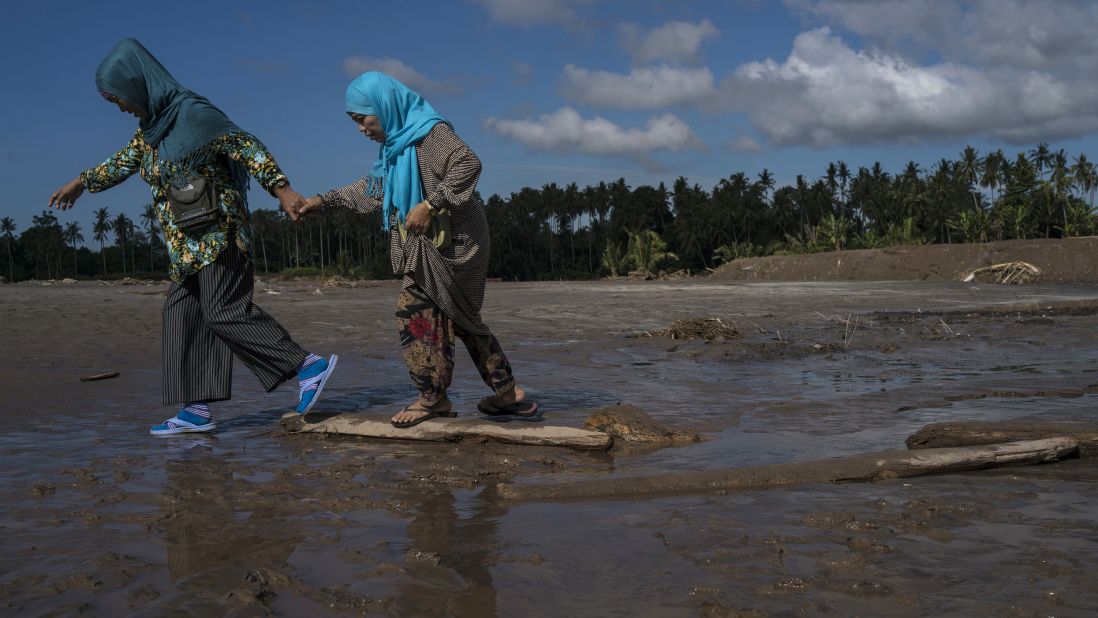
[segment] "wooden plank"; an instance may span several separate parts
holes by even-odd
[[[639,477],[621,477],[538,484],[501,484],[496,487],[504,500],[530,502],[551,502],[575,500],[607,500],[644,498],[678,494],[723,492],[733,490],[753,490],[816,483],[859,482],[1007,466],[1050,462],[1077,454],[1078,444],[1068,437],[971,447],[889,451],[822,460],[731,469],[710,470]]]
[[[429,420],[413,427],[404,429],[393,427],[389,421],[366,418],[359,414],[341,414],[311,422],[315,415],[310,415],[304,418],[292,412],[282,415],[282,426],[292,433],[329,433],[383,439],[394,439],[447,442],[491,442],[523,445],[564,447],[579,450],[607,450],[612,444],[613,438],[605,433],[583,429],[518,421],[504,423],[475,419],[438,418]]]
[[[1079,443],[1081,455],[1085,457],[1098,456],[1098,423],[1059,423],[1024,421],[999,421],[997,422],[953,422],[929,424],[906,439],[906,444],[909,449],[918,449],[965,446],[970,446],[1055,437],[1068,437],[1074,439]]]

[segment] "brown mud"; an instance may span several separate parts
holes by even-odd
[[[824,280],[869,281],[902,280],[929,281],[958,281],[973,270],[1014,261],[1023,261],[1040,269],[1036,280],[1047,283],[1098,283],[1098,237],[1077,237],[1064,239],[1011,240],[994,242],[897,246],[880,249],[871,249],[737,259],[719,268],[714,275],[715,279],[725,281],[820,281]]]
[[[545,410],[545,422],[577,427],[597,408],[630,403],[676,431],[713,437],[673,448],[579,452],[546,447],[369,440],[282,434],[277,422],[295,398],[289,385],[266,395],[243,366],[236,366],[235,399],[214,406],[220,428],[214,436],[153,439],[146,429],[174,411],[159,404],[160,309],[166,285],[0,285],[0,379],[4,394],[0,409],[0,615],[133,615],[603,616],[926,615],[1083,616],[1098,611],[1098,463],[1091,457],[1038,466],[914,478],[604,502],[512,504],[495,495],[496,485],[623,478],[812,460],[903,448],[904,439],[929,423],[965,421],[1092,422],[1098,391],[1098,289],[1081,285],[1004,286],[942,282],[748,283],[712,280],[490,284],[485,312],[530,396]],[[258,286],[256,299],[312,351],[341,354],[340,367],[317,410],[385,419],[414,395],[401,361],[393,320],[396,282],[350,287],[273,281]],[[709,341],[648,336],[679,320],[712,317],[737,325],[738,337]],[[485,389],[466,357],[460,356],[452,398],[461,417],[471,417]],[[79,378],[114,371],[120,377],[87,383]]]

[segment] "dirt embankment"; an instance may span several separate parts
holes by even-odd
[[[898,246],[882,249],[856,250],[811,254],[738,259],[718,269],[711,278],[726,281],[869,281],[914,280],[934,281],[959,280],[962,274],[978,267],[1018,260],[1037,266],[1041,271],[1038,281],[1045,283],[1083,283],[1098,282],[1098,236],[1066,239],[1016,240],[985,243]]]

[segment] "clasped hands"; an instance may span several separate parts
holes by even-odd
[[[422,201],[409,211],[405,221],[405,229],[410,233],[419,235],[431,233],[432,227],[432,216],[429,211],[427,201]],[[287,203],[280,195],[278,196],[283,209],[293,222],[302,217],[310,216],[321,211],[323,207],[321,196],[315,196],[308,198],[304,198],[295,192],[292,193],[301,199],[301,203],[291,202],[289,206],[293,211],[289,210]]]

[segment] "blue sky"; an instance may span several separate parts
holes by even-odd
[[[941,157],[956,158],[965,144],[1014,154],[1042,142],[1076,153],[1098,154],[1094,137],[1098,124],[1098,4],[1089,2],[1042,2],[1027,0],[887,0],[686,1],[624,0],[469,0],[408,2],[389,12],[372,2],[236,1],[143,4],[129,11],[99,3],[42,1],[6,5],[0,40],[8,76],[0,130],[0,181],[6,189],[0,215],[13,217],[24,230],[55,188],[124,145],[136,122],[99,98],[92,77],[99,61],[119,38],[135,35],[186,85],[207,97],[268,145],[298,190],[308,195],[360,178],[376,155],[376,146],[355,132],[342,107],[344,86],[361,70],[384,69],[425,94],[485,163],[480,188],[485,196],[553,182],[585,185],[624,177],[633,186],[686,177],[708,189],[732,172],[772,170],[781,185],[801,174],[819,178],[830,161],[844,160],[853,168],[878,161],[894,173],[911,159],[928,169]],[[134,178],[109,192],[85,196],[63,218],[90,228],[91,211],[103,206],[135,216],[149,197],[144,183]],[[272,207],[275,200],[253,188],[252,207]]]

